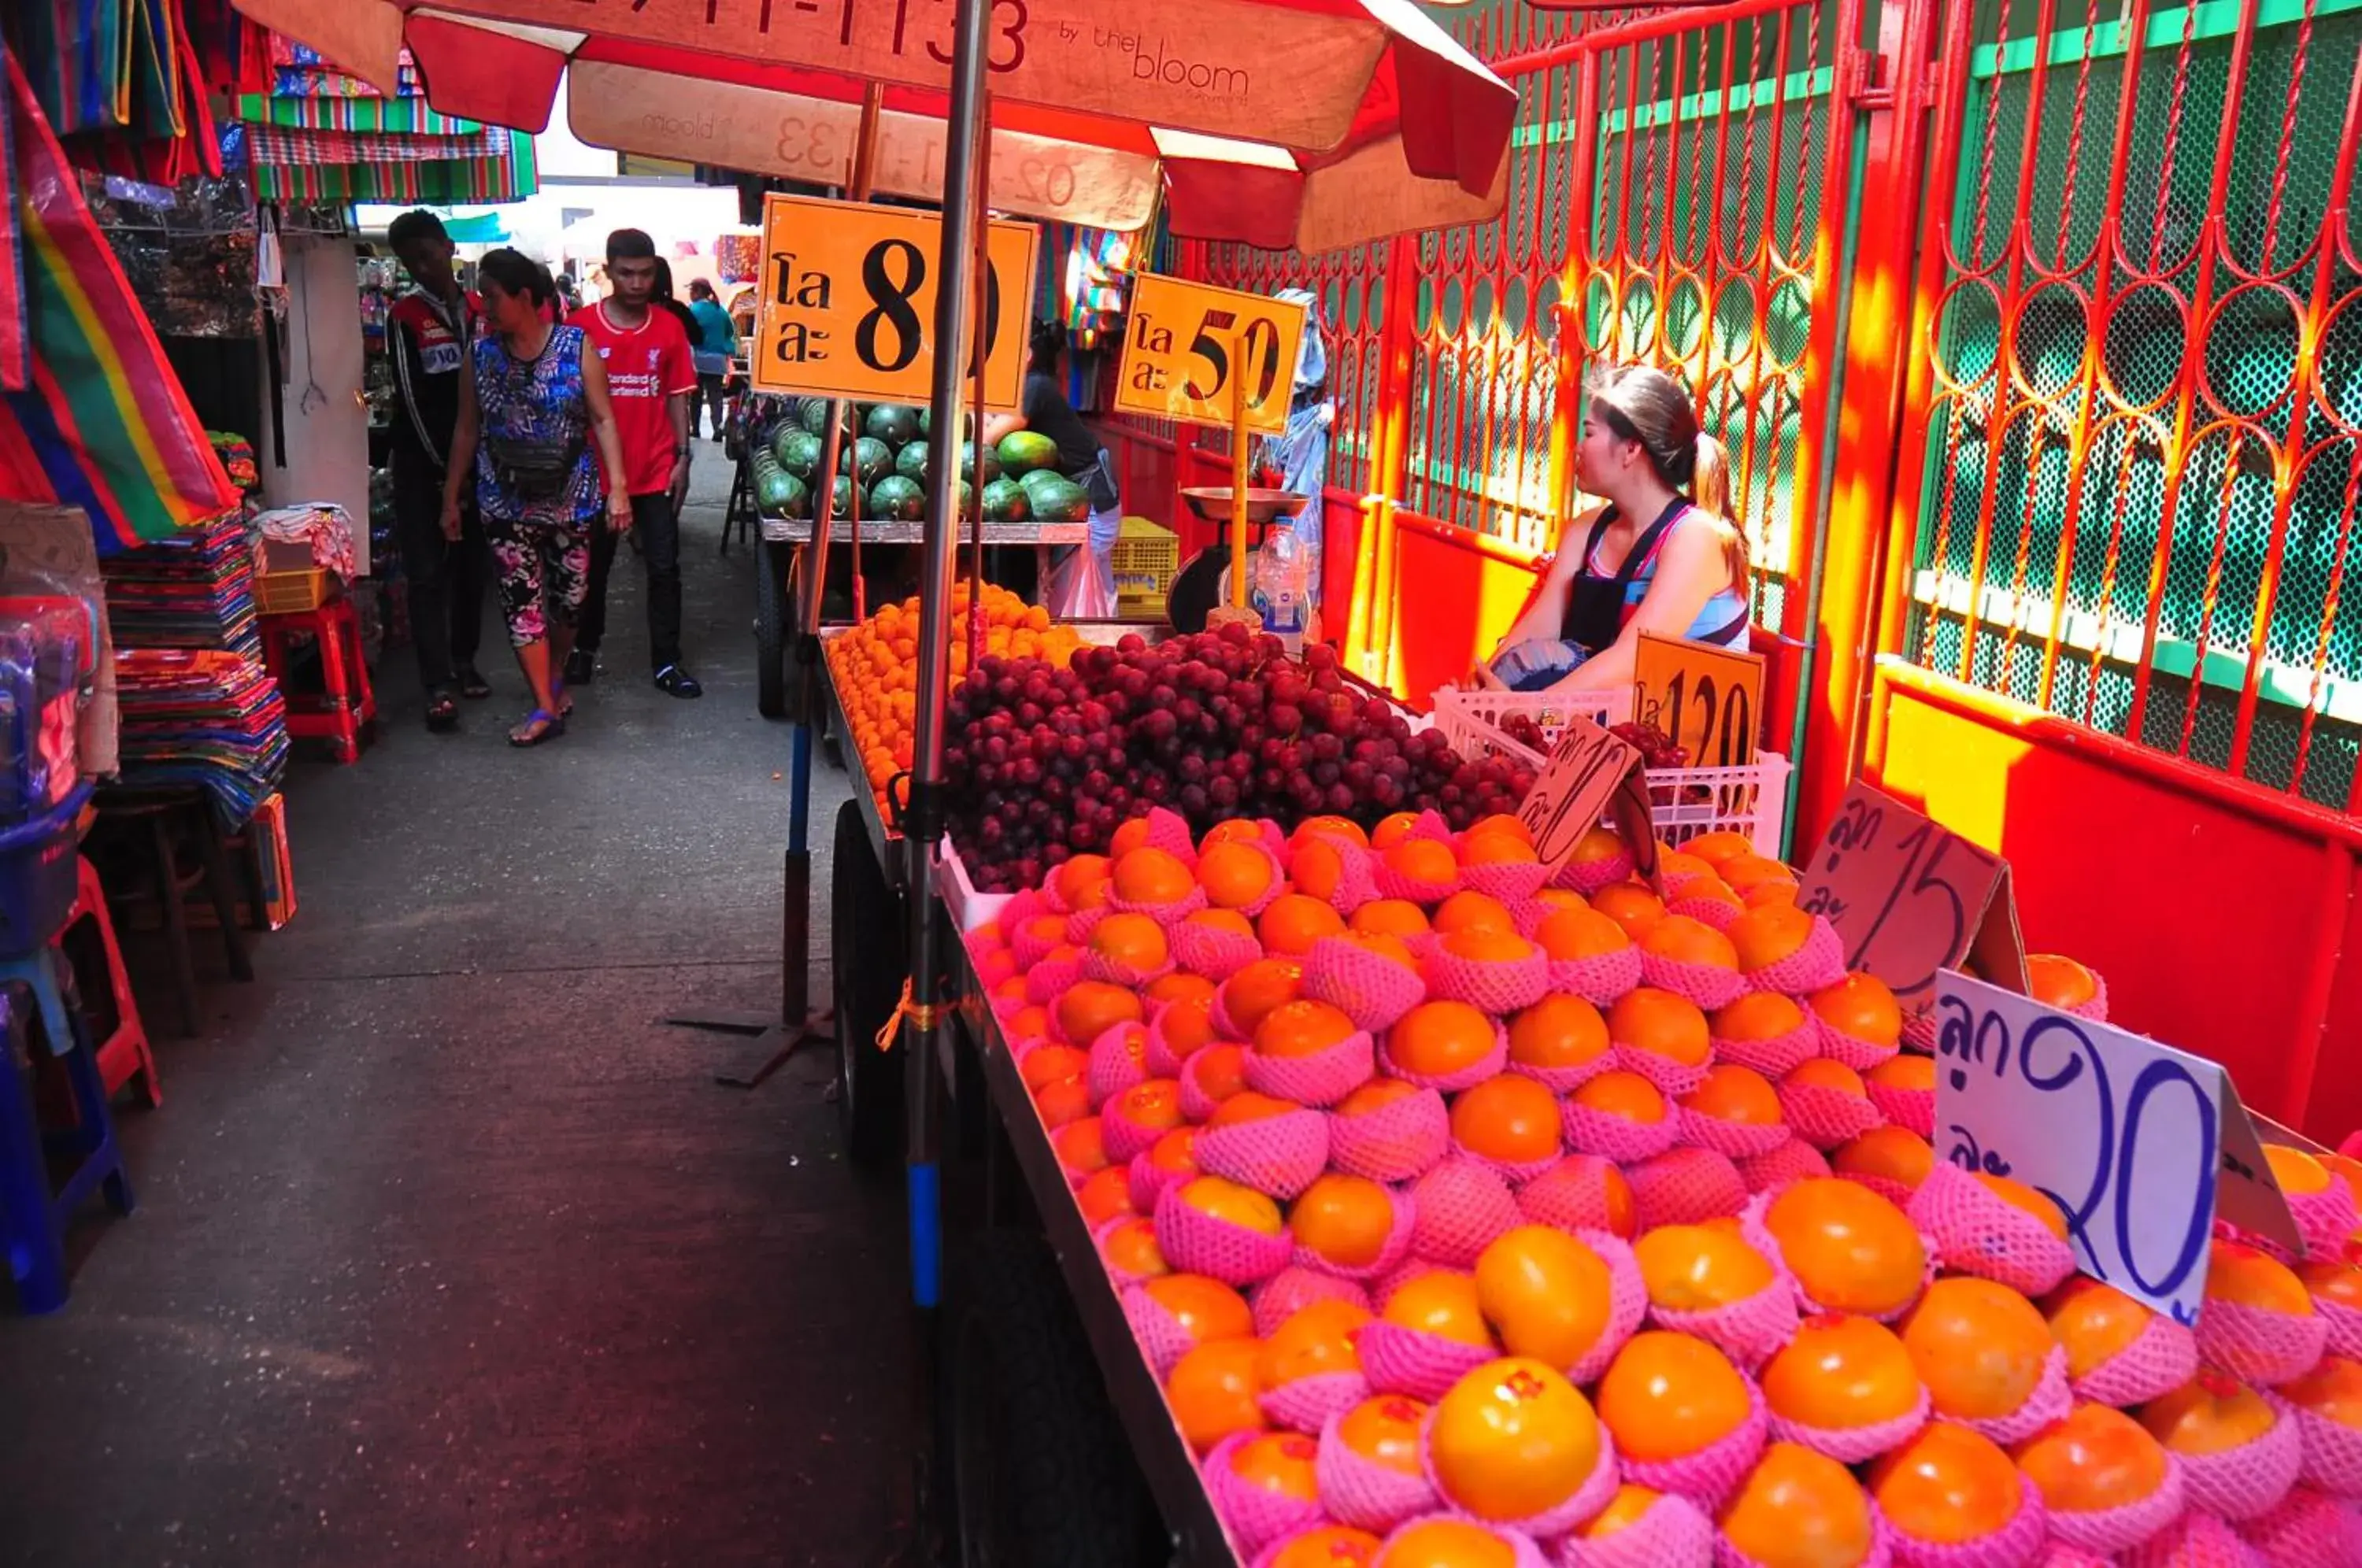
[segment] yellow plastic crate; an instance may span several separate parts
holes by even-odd
[[[259,573],[255,579],[255,598],[258,613],[264,614],[293,613],[318,608],[330,595],[330,573],[325,569]]]
[[[1161,612],[1179,567],[1179,544],[1176,533],[1143,517],[1126,515],[1109,558],[1120,609],[1127,613],[1140,611]]]

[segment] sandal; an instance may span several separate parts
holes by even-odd
[[[480,701],[491,696],[492,689],[484,676],[471,665],[462,666],[458,672],[458,684],[460,694],[469,701]]]
[[[511,731],[508,737],[511,745],[521,748],[535,746],[564,733],[563,719],[543,709],[537,708],[527,714],[518,728]]]
[[[557,718],[562,722],[569,718],[574,708],[574,702],[567,694],[563,677],[553,677],[550,682],[552,698]]]
[[[425,710],[425,723],[430,732],[447,733],[457,728],[459,716],[457,703],[448,690],[438,690],[430,697]]]

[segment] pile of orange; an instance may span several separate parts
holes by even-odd
[[[888,779],[911,767],[919,666],[920,600],[916,596],[889,604],[825,644],[825,657],[838,698],[853,733],[850,740],[883,812]],[[1019,658],[1039,658],[1064,665],[1082,642],[1071,627],[1053,624],[1046,609],[1029,605],[1010,591],[987,583],[981,598],[985,655]],[[955,587],[949,647],[953,679],[965,676],[970,658],[971,626],[969,585],[964,580]]]
[[[1055,872],[1065,926],[1030,901],[1010,929],[970,933],[971,950],[1056,1154],[1157,1367],[1179,1432],[1209,1466],[1210,1496],[1242,1526],[1241,1561],[1450,1568],[1523,1561],[1523,1531],[1554,1561],[1625,1530],[1665,1532],[1661,1562],[1693,1562],[1701,1539],[1772,1568],[1858,1568],[1892,1530],[1928,1551],[1992,1543],[1999,1562],[2031,1530],[2024,1499],[2039,1495],[2061,1540],[2167,1512],[2169,1479],[2304,1421],[2362,1452],[2362,1361],[2291,1352],[2313,1319],[2362,1311],[2362,1250],[2291,1267],[2233,1241],[2213,1243],[2206,1299],[2268,1329],[2263,1350],[2198,1329],[2213,1367],[2185,1386],[2145,1388],[2123,1410],[2070,1397],[2067,1386],[2145,1360],[2145,1338],[2186,1332],[2110,1286],[2076,1277],[2039,1302],[1999,1281],[1951,1269],[1904,1209],[1937,1158],[1926,1136],[1882,1121],[1822,1153],[1795,1141],[1747,1211],[1651,1223],[1670,1158],[1724,1159],[1707,1139],[1780,1132],[1794,1095],[1815,1089],[1869,1110],[1934,1087],[1926,1057],[1877,1062],[1900,1028],[1883,988],[1834,986],[1811,998],[1755,993],[1711,1016],[1677,994],[1641,985],[1611,998],[1553,992],[1509,1014],[1437,991],[1371,1032],[1358,1087],[1319,1095],[1287,1081],[1361,1032],[1321,966],[1353,946],[1419,975],[1414,954],[1537,944],[1555,962],[1622,948],[1727,963],[1727,941],[1635,881],[1515,908],[1480,891],[1331,907],[1350,825],[1307,824],[1281,856],[1254,824],[1236,823],[1188,854],[1149,846],[1144,824]],[[1692,902],[1719,884],[1756,911],[1736,931],[1759,970],[1802,941],[1783,870],[1720,836],[1665,857]],[[1368,837],[1408,883],[1450,881],[1459,867],[1516,862],[1527,841],[1497,819],[1444,844],[1392,818]],[[1223,1155],[1304,1121],[1308,1103],[1330,1119],[1326,1168],[1286,1184]],[[1168,1210],[1224,1227],[1270,1262],[1233,1286],[1206,1276],[1167,1233]],[[1137,988],[1085,977],[1034,1003],[1011,941],[1148,978]],[[2310,1201],[2362,1185],[2362,1165],[2273,1147],[2268,1160],[2284,1190]],[[1568,1142],[1599,1121],[1681,1128],[1672,1154],[1618,1165]],[[1428,1154],[1411,1172],[1353,1168],[1367,1120]],[[1220,979],[1187,969],[1198,944],[1164,940],[1187,921],[1236,936]],[[1987,1178],[1989,1192],[2062,1230],[2055,1205],[2014,1181]],[[1788,1054],[1827,1026],[1863,1065]],[[2042,972],[2067,1002],[2099,995],[2061,960]],[[1401,1518],[1362,1512],[1391,1485],[1420,1504]]]

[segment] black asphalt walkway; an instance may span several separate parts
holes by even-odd
[[[859,1183],[838,1157],[829,1058],[813,1053],[752,1096],[714,1086],[710,1074],[745,1047],[658,1022],[671,1010],[775,1006],[787,731],[755,713],[748,555],[715,556],[726,469],[705,444],[685,548],[690,654],[708,695],[679,702],[649,685],[635,557],[621,557],[605,678],[585,692],[569,735],[532,753],[502,743],[526,701],[488,605],[485,668],[497,690],[454,738],[425,733],[406,648],[381,669],[381,738],[353,768],[299,761],[286,784],[301,911],[288,930],[256,940],[257,983],[212,983],[204,1037],[160,1040],[164,1107],[123,1113],[140,1211],[82,1227],[72,1304],[49,1320],[0,1319],[0,1563],[124,1568],[160,1564],[883,1564],[908,1529],[910,1368],[900,1195]],[[823,769],[812,839],[824,856],[844,781]],[[814,996],[827,996],[825,927],[815,933]]]

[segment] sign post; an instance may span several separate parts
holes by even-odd
[[[2047,1194],[2060,1208],[2079,1268],[2186,1324],[2194,1322],[2203,1297],[2213,1228],[2217,1217],[2302,1253],[2299,1232],[2227,1072],[2217,1064],[1946,969],[1937,982],[1936,1142],[1938,1154],[1971,1172],[2010,1177]]]

